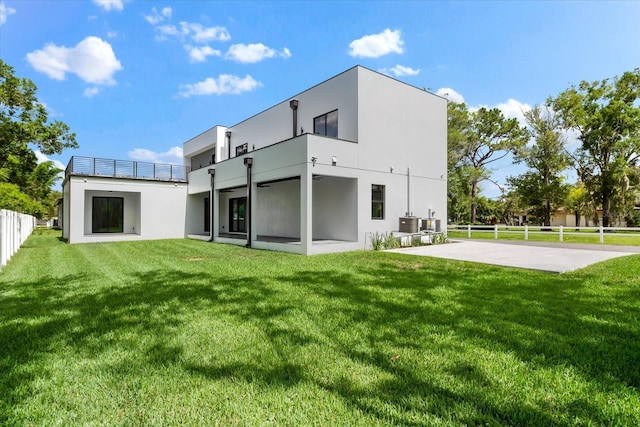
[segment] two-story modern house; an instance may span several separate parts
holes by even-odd
[[[360,66],[356,66],[231,127],[217,126],[184,143],[184,166],[157,165],[134,162],[73,157],[67,167],[63,190],[63,235],[70,243],[103,241],[190,237],[260,248],[307,254],[364,249],[371,233],[398,231],[405,217],[446,218],[447,148],[447,108],[445,99]]]

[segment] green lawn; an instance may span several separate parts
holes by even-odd
[[[535,425],[640,425],[640,255],[613,260],[573,273],[561,275],[370,251],[307,257],[185,240],[77,245],[62,244],[55,235],[33,235],[0,274],[0,425],[327,425]]]

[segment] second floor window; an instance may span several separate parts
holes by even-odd
[[[239,156],[248,152],[248,144],[246,143],[236,147],[236,156]]]
[[[314,118],[314,134],[326,136],[336,138],[338,137],[338,109]]]

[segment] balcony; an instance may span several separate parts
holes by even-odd
[[[188,173],[190,169],[188,166],[165,164],[132,161],[128,160],[119,160],[77,156],[73,156],[70,161],[65,171],[65,180],[72,176],[87,176],[121,178],[159,181],[182,182],[188,182]]]

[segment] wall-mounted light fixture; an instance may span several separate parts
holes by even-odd
[[[317,157],[313,156],[312,158],[311,156],[311,161],[313,166],[315,167],[316,163],[318,159]]]
[[[392,166],[390,166],[390,173],[393,173],[394,169],[394,167]]]
[[[332,166],[336,166],[337,164],[337,158],[334,154],[334,156],[332,156]]]

